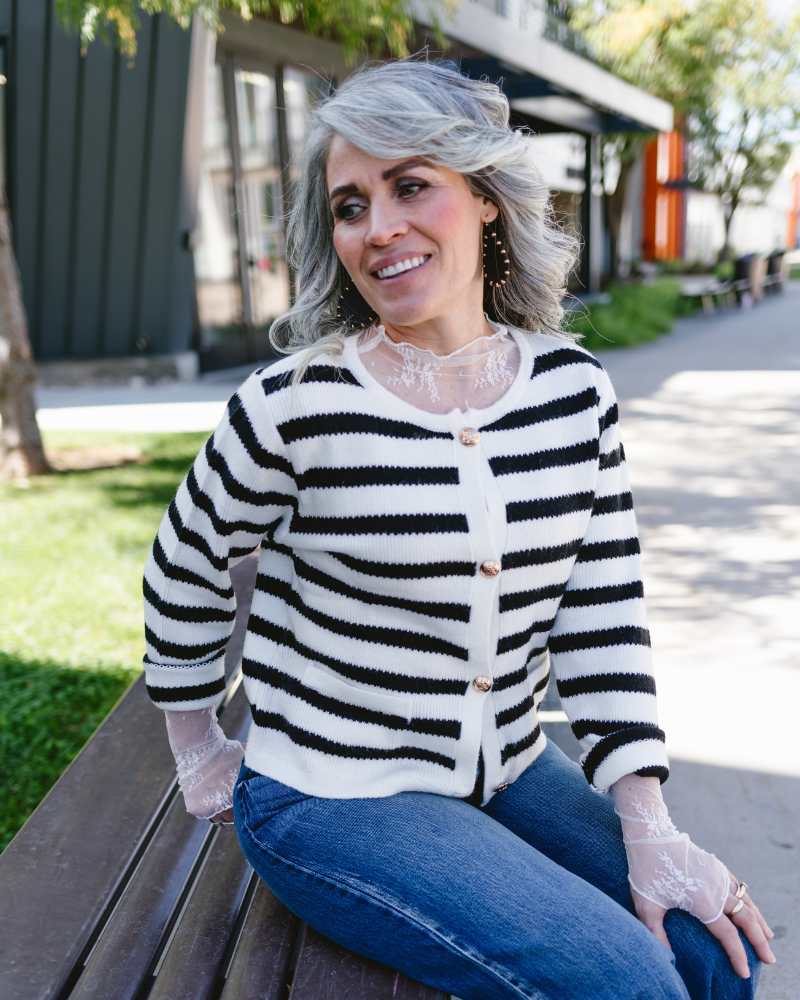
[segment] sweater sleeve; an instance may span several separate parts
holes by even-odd
[[[283,444],[268,413],[258,373],[253,374],[230,400],[225,416],[196,459],[165,514],[146,563],[143,586],[147,653],[144,660],[148,693],[161,709],[190,710],[215,705],[224,690],[224,653],[235,619],[235,601],[229,570],[230,561],[253,551],[268,531],[296,506],[296,490],[292,469]]]
[[[599,390],[599,466],[592,514],[554,623],[549,645],[559,695],[574,732],[585,752],[580,759],[587,779],[597,790],[604,791],[623,775],[634,772],[666,779],[669,773],[663,733],[657,723],[655,685],[644,601],[639,540],[622,445],[620,440],[617,405],[609,379],[602,372]]]

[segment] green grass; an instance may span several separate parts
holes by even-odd
[[[595,351],[618,347],[628,347],[654,340],[671,329],[676,318],[685,307],[680,302],[680,285],[664,278],[647,285],[617,285],[610,288],[611,303],[605,305],[597,304],[570,314],[566,324],[569,329],[584,335],[580,343],[589,350]]]
[[[143,649],[141,579],[145,558],[165,509],[207,435],[199,434],[129,435],[55,432],[44,435],[47,447],[64,449],[123,443],[137,445],[143,453],[142,463],[113,469],[58,474],[34,478],[24,487],[11,483],[0,484],[0,808],[0,845],[2,849],[141,669]]]

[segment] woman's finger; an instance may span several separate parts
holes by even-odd
[[[720,918],[706,925],[709,931],[718,939],[729,958],[736,974],[743,978],[750,978],[750,972],[745,950],[735,926],[727,916],[723,914]]]
[[[210,818],[210,822],[216,825],[220,823],[234,823],[234,816],[233,809],[230,808]]]
[[[740,902],[733,897],[729,896],[725,907],[730,921],[742,930],[755,950],[757,955],[761,961],[770,964],[775,963],[775,958],[771,951],[764,931],[753,908],[743,899],[744,904],[734,915],[730,912]]]
[[[758,908],[754,903],[749,895],[746,892],[742,898],[743,898],[747,906],[749,906],[754,913],[767,940],[771,940],[774,936],[774,934],[761,914]]]
[[[749,895],[746,891],[740,898],[744,899],[745,904],[750,907],[753,911],[766,939],[770,940],[775,936],[761,914],[758,908],[754,903]],[[730,872],[731,884],[730,895],[735,896],[741,885]]]
[[[671,946],[663,925],[664,916],[667,910],[644,897],[632,889],[632,895],[637,916],[647,929],[663,944],[671,950]]]

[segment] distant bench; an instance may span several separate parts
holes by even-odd
[[[734,280],[722,282],[713,275],[678,275],[681,297],[689,299],[699,298],[705,315],[711,315],[716,311],[715,306],[733,306],[740,302],[745,294],[751,295],[756,302],[765,294],[780,292],[788,276],[788,267],[784,253],[776,252],[766,257],[750,254],[735,260]]]
[[[0,857],[0,998],[8,1000],[296,1000],[447,1000],[444,994],[338,946],[299,921],[252,871],[241,852],[234,829],[215,827],[186,813],[179,790],[161,712],[152,707],[140,677]],[[231,570],[237,598],[237,620],[225,659],[228,666],[239,662],[255,574],[255,559],[251,556]],[[232,674],[220,719],[229,738],[245,739],[251,713],[236,671]]]

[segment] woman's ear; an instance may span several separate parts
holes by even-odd
[[[489,223],[495,220],[500,212],[498,206],[489,199],[485,197],[483,199],[483,209],[481,217],[484,223]]]

